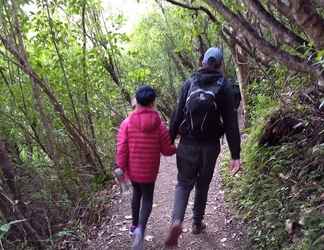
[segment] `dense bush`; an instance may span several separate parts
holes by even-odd
[[[253,106],[254,111],[253,122],[248,131],[248,138],[243,144],[244,169],[241,175],[235,179],[229,176],[225,166],[222,171],[228,201],[233,202],[239,208],[241,217],[248,223],[249,235],[253,249],[320,249],[324,247],[323,234],[323,225],[324,163],[324,150],[323,146],[324,138],[324,124],[321,120],[323,115],[318,109],[318,101],[313,104],[306,104],[293,99],[294,107],[288,109],[283,107],[279,108],[265,96],[258,95]],[[297,122],[288,133],[283,131],[275,145],[265,142],[261,145],[260,140],[268,133],[272,133],[270,139],[276,136],[284,130],[279,126],[288,126],[288,118]],[[316,96],[314,100],[320,100],[322,96]],[[295,131],[292,130],[298,127],[303,127]]]

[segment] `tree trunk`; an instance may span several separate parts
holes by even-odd
[[[236,35],[232,33],[231,32],[231,36],[228,40],[225,36],[224,39],[225,41],[229,47],[233,56],[233,61],[234,61],[237,78],[240,88],[242,100],[241,101],[241,116],[243,120],[242,122],[244,127],[247,127],[248,123],[247,125],[248,120],[246,116],[247,112],[246,109],[247,91],[250,69],[247,52],[243,49],[240,46],[236,41],[241,40],[245,39],[241,37],[240,38]]]
[[[56,157],[56,150],[54,149],[56,146],[56,142],[55,138],[53,134],[54,129],[52,125],[52,121],[51,120],[44,110],[43,103],[40,90],[38,85],[37,84],[33,82],[32,85],[32,91],[34,99],[34,106],[38,113],[44,129],[46,137],[46,143],[44,144],[49,155],[49,157],[55,161]]]
[[[63,173],[61,156],[58,150],[58,143],[53,133],[54,129],[51,118],[46,113],[44,110],[42,98],[39,86],[32,82],[32,90],[34,98],[35,104],[35,108],[38,112],[44,129],[46,139],[44,143],[47,153],[49,157],[54,163],[58,177],[58,180],[62,186],[63,189],[66,193],[68,197],[72,202],[76,202],[77,198],[75,194],[70,190],[70,186],[66,180]]]
[[[0,205],[1,213],[5,215],[6,219],[10,221],[13,220],[22,220],[21,224],[17,224],[15,227],[20,233],[21,237],[25,235],[28,240],[35,246],[39,249],[45,249],[45,245],[43,243],[41,235],[37,231],[32,225],[32,220],[37,220],[37,218],[30,218],[24,215],[29,211],[25,204],[21,200],[21,194],[16,190],[15,176],[14,169],[8,155],[4,141],[0,139],[0,169],[2,173],[5,178],[5,183],[8,187],[9,195],[3,194],[4,190],[1,190],[0,195]]]
[[[131,104],[131,96],[129,93],[122,84],[121,80],[116,67],[117,67],[114,61],[110,52],[106,52],[108,53],[108,57],[105,57],[103,61],[103,65],[106,70],[109,74],[113,81],[117,86],[120,90],[122,95],[128,103],[130,106]],[[104,48],[107,50],[107,47]]]
[[[83,67],[83,85],[84,91],[85,113],[85,120],[87,124],[88,130],[90,130],[91,140],[91,141],[95,146],[96,142],[96,139],[95,128],[93,120],[93,117],[91,112],[89,99],[88,94],[88,82],[87,61],[87,47],[86,26],[85,20],[86,10],[86,6],[87,2],[85,1],[84,0],[82,7],[82,14],[81,12],[82,22],[83,44],[83,57],[82,61]]]
[[[242,100],[241,102],[242,107],[241,112],[242,110],[242,116],[244,127],[247,127],[248,123],[246,106],[247,94],[247,89],[249,82],[249,73],[250,69],[248,60],[247,55],[238,45],[235,45],[235,52],[236,50],[235,57],[236,69],[238,80],[240,87]]]
[[[187,77],[185,72],[181,63],[175,54],[171,51],[168,52],[170,53],[168,53],[176,68],[180,75],[182,80],[185,81]]]

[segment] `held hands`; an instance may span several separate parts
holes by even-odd
[[[240,159],[236,159],[238,160],[231,160],[230,164],[229,168],[230,166],[230,172],[232,176],[235,176],[241,169],[241,163]]]

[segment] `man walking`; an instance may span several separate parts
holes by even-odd
[[[165,243],[167,247],[172,247],[177,245],[179,237],[182,231],[182,225],[190,193],[195,185],[195,190],[193,214],[192,234],[200,234],[207,226],[203,223],[208,193],[209,185],[212,179],[217,158],[220,151],[220,138],[225,132],[231,154],[232,160],[230,164],[230,170],[233,175],[240,170],[240,136],[238,124],[237,113],[234,104],[234,97],[231,86],[226,80],[221,72],[223,61],[223,54],[221,49],[212,47],[206,51],[202,62],[203,66],[188,79],[182,87],[176,110],[171,120],[170,129],[171,138],[174,141],[178,133],[181,137],[177,152],[178,181],[176,187],[175,194],[174,207],[172,217],[172,224]]]

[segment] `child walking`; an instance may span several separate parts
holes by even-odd
[[[129,178],[132,183],[133,188],[132,207],[132,224],[130,231],[134,236],[132,247],[133,250],[143,250],[144,236],[147,223],[152,209],[154,188],[159,169],[160,161],[160,153],[166,156],[171,156],[176,152],[176,148],[171,142],[168,130],[161,120],[160,116],[154,107],[156,96],[154,89],[149,86],[141,86],[136,93],[136,109],[121,123],[117,138],[117,149],[116,162],[118,167],[123,171],[125,178]]]

